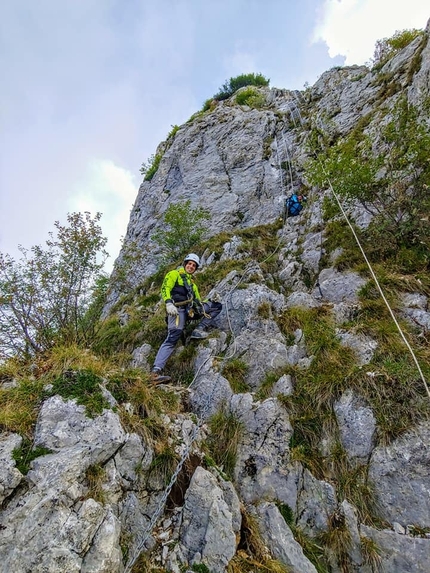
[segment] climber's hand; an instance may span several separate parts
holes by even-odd
[[[166,305],[166,311],[169,316],[174,317],[178,316],[179,313],[177,307],[171,302],[167,302]]]

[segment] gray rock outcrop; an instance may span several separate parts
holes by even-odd
[[[237,105],[234,97],[219,103],[210,111],[198,113],[159,146],[160,163],[152,179],[141,183],[114,275],[126,258],[126,246],[135,244],[142,257],[127,270],[128,303],[117,311],[118,329],[127,326],[132,316],[130,309],[145,288],[143,281],[158,271],[160,248],[153,238],[169,205],[188,200],[211,211],[204,237],[222,237],[202,253],[203,269],[215,270],[209,287],[223,299],[223,310],[208,338],[176,349],[175,360],[183,352],[188,355],[192,380],[186,388],[173,384],[157,387],[157,406],[121,404],[103,386],[106,408],[92,418],[78,402],[54,396],[42,400],[31,447],[50,451],[32,460],[28,473],[15,461],[24,439],[4,426],[0,439],[0,573],[131,573],[132,561],[142,552],[154,568],[179,573],[200,569],[224,573],[239,562],[249,545],[251,517],[258,525],[261,558],[275,559],[293,573],[314,573],[322,567],[336,572],[371,573],[380,565],[389,573],[424,573],[430,570],[430,426],[423,406],[418,422],[389,443],[380,439],[380,417],[368,395],[379,390],[376,379],[367,394],[358,392],[356,381],[369,376],[391,377],[390,370],[375,374],[372,363],[381,349],[372,335],[355,326],[368,276],[345,268],[339,263],[345,245],[325,253],[326,223],[322,211],[330,189],[312,188],[304,176],[310,135],[323,135],[330,141],[348,134],[363,122],[376,147],[382,119],[386,121],[400,96],[419,106],[430,93],[430,22],[426,31],[388,61],[379,72],[360,65],[329,70],[313,86],[301,92],[266,87],[257,89],[264,103],[260,109]],[[313,332],[294,319],[301,313],[316,320],[325,313],[333,333],[333,343],[351,363],[348,376],[335,368],[327,375],[324,362],[317,363]],[[238,424],[236,459],[230,480],[208,455],[208,436],[215,443],[218,437],[210,425],[212,415],[233,416]],[[427,293],[401,292],[398,307],[420,340],[426,340],[430,324]],[[156,350],[143,329],[128,344],[131,366],[140,369],[139,379],[145,392],[150,360]],[[309,201],[301,216],[281,222],[286,194],[306,186]],[[260,225],[273,224],[273,251],[259,258],[246,239]],[[235,359],[243,369],[246,392],[237,393],[223,368]],[[163,474],[155,471],[163,456],[148,428],[162,435],[168,458],[177,466]],[[373,217],[356,204],[347,207],[357,227],[365,230]],[[107,317],[123,293],[113,285],[103,314]],[[321,376],[330,387],[330,399],[313,391]],[[171,401],[181,405],[175,415],[160,411],[160,405]],[[13,392],[18,385],[2,380],[1,392]],[[319,550],[308,558],[300,543]],[[364,497],[373,495],[371,520]],[[161,309],[157,301],[152,308],[155,314]],[[321,348],[327,357],[332,348]]]

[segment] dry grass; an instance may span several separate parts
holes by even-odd
[[[371,568],[372,573],[377,573],[382,571],[382,562],[380,550],[376,544],[373,540],[362,535],[360,539],[361,543],[361,550],[364,558],[364,562],[367,566]]]
[[[258,525],[256,518],[242,510],[242,520],[241,537],[237,553],[230,562],[227,568],[227,573],[289,573],[290,571],[285,565],[272,558],[267,548],[262,540]]]
[[[0,389],[0,428],[11,432],[15,432],[31,440],[38,413],[38,410],[43,397],[43,381],[31,380],[25,378],[17,381],[17,386],[9,389]]]
[[[104,468],[100,464],[96,464],[89,467],[86,472],[85,476],[88,486],[88,491],[85,497],[87,499],[91,498],[100,503],[100,504],[104,504],[105,500],[105,494],[103,486],[104,482],[106,478],[106,473]]]
[[[233,414],[227,414],[223,412],[219,412],[210,418],[208,426],[210,433],[205,442],[205,446],[208,451],[210,456],[215,462],[218,467],[232,480],[236,461],[237,450],[243,430],[243,426]]]

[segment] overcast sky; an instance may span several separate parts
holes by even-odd
[[[109,241],[110,269],[117,254],[142,177],[139,171],[174,125],[182,125],[230,78],[245,73],[263,73],[273,87],[301,90],[306,83],[312,85],[323,72],[337,65],[363,64],[371,60],[376,40],[392,36],[395,31],[413,28],[424,28],[430,15],[428,0],[276,0],[60,0],[0,0],[0,64],[2,83],[0,94],[0,251],[18,257],[17,245],[30,246],[44,243],[56,220],[64,223],[68,212],[81,211],[102,212],[102,228]]]

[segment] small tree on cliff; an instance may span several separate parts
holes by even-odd
[[[201,239],[205,230],[204,220],[209,219],[210,215],[208,211],[201,207],[192,208],[190,199],[182,203],[170,204],[164,215],[163,220],[164,224],[162,229],[154,233],[153,239],[161,248],[165,262],[177,259],[185,255],[187,251],[191,250]]]
[[[429,187],[430,175],[430,129],[426,121],[430,104],[430,99],[423,102],[424,115],[420,116],[417,109],[404,98],[400,98],[393,108],[391,118],[381,126],[376,144],[365,133],[355,131],[335,144],[318,153],[306,166],[308,180],[313,184],[324,188],[330,182],[339,195],[348,203],[358,203],[374,217],[365,234],[371,238],[374,251],[396,251],[404,247],[414,247],[421,258],[429,263],[430,235],[428,216],[430,205]]]
[[[67,226],[55,221],[56,234],[49,233],[50,239],[46,241],[46,249],[36,245],[29,250],[20,246],[21,258],[17,261],[7,254],[0,254],[0,359],[14,356],[28,358],[46,350],[58,343],[87,343],[92,337],[107,284],[102,270],[107,254],[104,250],[107,240],[103,237],[101,228],[98,224],[102,214],[97,213],[94,218],[87,212],[67,214]]]

